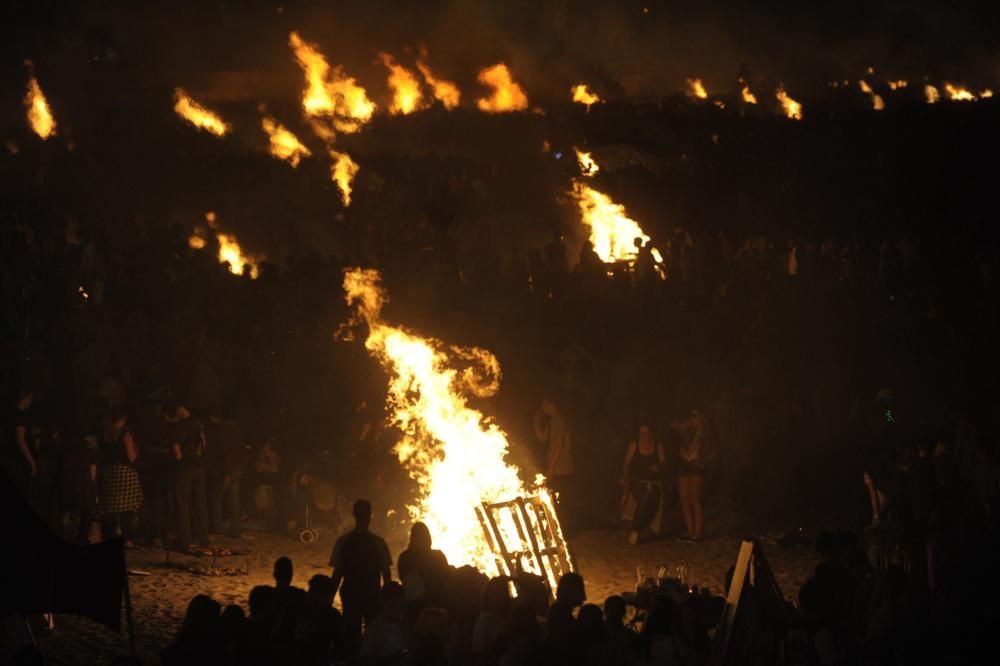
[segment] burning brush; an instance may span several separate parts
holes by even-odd
[[[418,487],[417,499],[407,508],[414,520],[421,520],[429,527],[435,542],[453,565],[472,565],[490,576],[526,573],[542,576],[554,590],[560,575],[576,569],[562,535],[553,500],[540,474],[530,486],[521,481],[518,469],[504,461],[509,445],[506,434],[490,418],[468,405],[468,396],[487,397],[496,393],[500,380],[500,366],[495,356],[484,349],[455,347],[381,321],[381,309],[387,299],[377,271],[357,268],[345,271],[344,286],[348,305],[356,309],[351,325],[366,324],[368,332],[364,345],[389,374],[388,398],[389,423],[403,434],[393,450]],[[351,339],[351,328],[342,329],[340,339]]]

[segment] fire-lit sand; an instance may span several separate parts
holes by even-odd
[[[271,573],[274,560],[283,555],[292,558],[295,568],[294,584],[304,588],[315,573],[330,573],[327,563],[336,535],[320,527],[320,540],[306,546],[290,537],[260,533],[252,540],[217,539],[216,543],[233,549],[250,550],[249,576],[221,577],[195,576],[178,565],[202,563],[205,558],[171,556],[171,564],[167,566],[162,549],[142,548],[127,552],[129,568],[150,572],[150,576],[130,576],[129,580],[134,607],[138,650],[144,664],[159,664],[159,650],[171,641],[180,626],[188,602],[196,594],[207,593],[222,604],[239,604],[246,610],[249,591],[256,585],[273,584]],[[738,532],[699,543],[685,543],[666,538],[630,547],[626,542],[627,532],[616,530],[585,531],[569,541],[586,585],[588,599],[601,604],[607,596],[634,588],[637,567],[652,576],[659,565],[686,562],[691,569],[694,582],[720,594],[726,571],[735,561],[740,542]],[[81,664],[107,663],[113,655],[128,653],[128,642],[124,626],[120,636],[95,622],[71,616],[57,616],[55,632],[38,637],[50,663]],[[817,561],[810,547],[783,549],[765,539],[766,556],[786,597],[795,598],[802,583],[811,575]],[[395,561],[405,546],[405,534],[385,534]],[[244,567],[246,560],[238,557],[218,560],[221,565]],[[377,523],[372,528],[381,532],[382,526]]]

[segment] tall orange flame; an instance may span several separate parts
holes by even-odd
[[[741,92],[742,98],[745,103],[750,104],[757,104],[757,99],[750,89],[749,85],[743,85]]]
[[[306,87],[303,92],[302,103],[304,112],[309,116],[328,116],[334,113],[336,105],[327,83],[330,75],[330,66],[324,55],[314,45],[303,41],[297,32],[292,31],[289,37],[289,43],[295,55],[296,60],[306,77]]]
[[[926,84],[924,88],[925,97],[927,104],[933,104],[937,103],[940,99],[940,94],[937,88],[930,84]]]
[[[801,104],[790,97],[785,90],[783,86],[779,86],[776,92],[776,96],[780,103],[787,117],[791,119],[802,120],[802,109]]]
[[[367,96],[366,90],[357,84],[354,78],[347,76],[339,66],[331,66],[316,46],[301,39],[297,32],[292,31],[289,38],[289,43],[295,54],[297,62],[306,76],[306,87],[303,93],[302,106],[306,115],[315,118],[332,118],[334,129],[347,133],[353,133],[359,131],[363,125],[369,121],[374,113],[376,106]]]
[[[457,86],[452,82],[444,79],[438,78],[426,63],[422,60],[417,60],[417,67],[427,84],[432,88],[434,96],[448,110],[455,108],[459,105],[461,97],[461,93]]]
[[[501,371],[496,357],[485,349],[449,347],[442,342],[381,321],[381,311],[387,297],[376,271],[357,268],[346,271],[343,284],[348,305],[357,309],[354,324],[367,323],[366,349],[380,362],[389,375],[387,402],[390,423],[403,434],[393,450],[419,488],[416,501],[407,508],[413,518],[423,521],[430,528],[435,546],[443,551],[452,565],[471,565],[490,575],[500,574],[474,509],[484,502],[499,502],[525,495],[530,489],[520,480],[517,469],[504,461],[509,446],[506,434],[492,420],[468,405],[468,396],[487,397],[498,391]],[[538,493],[550,503],[547,491],[542,487]],[[545,480],[538,474],[534,482],[539,485]],[[499,525],[502,532],[515,526]],[[508,542],[518,540],[515,533]]]
[[[379,53],[379,57],[382,63],[389,71],[388,84],[393,93],[393,100],[389,110],[391,114],[409,114],[426,106],[419,82],[413,73],[401,65],[390,55],[386,53]]]
[[[272,155],[288,162],[293,168],[297,167],[302,157],[307,157],[311,155],[311,151],[299,141],[294,134],[270,116],[264,116],[261,121],[262,128],[269,137],[269,150]]]
[[[589,109],[592,105],[601,101],[601,98],[595,93],[589,90],[586,84],[581,83],[571,87],[572,100],[577,103],[583,104]]]
[[[700,78],[689,78],[687,81],[689,89],[688,94],[699,99],[707,99],[708,94]]]
[[[55,134],[56,124],[49,105],[33,72],[29,75],[27,93],[24,99],[24,103],[27,113],[27,119],[33,130],[41,139],[46,140]],[[33,68],[33,64],[29,61],[25,62],[30,72]]]
[[[338,186],[340,190],[342,202],[345,207],[349,206],[351,202],[352,183],[360,168],[346,152],[340,152],[330,149],[329,153],[334,162],[331,168],[331,178]]]
[[[477,105],[480,110],[492,113],[517,111],[526,109],[528,105],[528,99],[522,88],[514,81],[508,68],[503,62],[481,70],[478,74],[477,79],[483,86],[493,89],[491,95],[477,100]]]
[[[199,129],[203,129],[219,137],[223,136],[232,128],[217,115],[196,102],[181,88],[177,87],[174,92],[174,109],[177,114]]]

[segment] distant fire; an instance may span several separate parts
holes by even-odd
[[[884,101],[880,95],[876,94],[867,82],[863,80],[859,80],[859,86],[862,92],[870,96],[875,110],[884,110]]]
[[[346,207],[351,204],[352,183],[360,168],[346,152],[340,152],[330,149],[329,154],[334,163],[331,167],[331,179],[337,184],[341,194],[342,203]]]
[[[24,103],[27,113],[27,119],[34,132],[45,141],[55,134],[56,124],[48,102],[44,95],[36,78],[32,72],[29,77],[27,93],[24,99]],[[25,62],[31,72],[33,66],[30,61]]]
[[[477,105],[480,110],[491,113],[508,112],[523,110],[528,107],[528,99],[522,88],[514,81],[508,68],[503,62],[479,71],[477,79],[483,86],[493,89],[491,95],[477,100]]]
[[[296,59],[306,78],[306,86],[302,98],[303,111],[310,116],[325,116],[332,115],[336,107],[332,94],[328,87],[327,81],[329,77],[330,67],[326,59],[314,45],[304,42],[296,32],[291,32],[289,39],[289,43],[295,54]]]
[[[571,87],[572,100],[577,103],[583,104],[588,108],[594,104],[600,102],[601,98],[595,93],[589,90],[586,84],[581,83]]]
[[[584,152],[574,148],[582,175],[589,177],[594,176],[599,170],[599,166],[593,158],[590,153]]]
[[[296,59],[306,78],[306,87],[303,93],[302,102],[303,111],[310,117],[331,119],[336,130],[347,133],[353,133],[359,131],[363,125],[369,121],[374,113],[376,106],[367,96],[366,90],[355,82],[355,79],[346,75],[339,66],[331,66],[316,46],[301,39],[297,32],[291,32],[289,39],[289,43],[295,53]],[[331,136],[322,136],[329,141]]]
[[[263,260],[259,257],[247,255],[241,248],[234,235],[218,231],[217,217],[214,211],[208,211],[205,215],[205,224],[214,234],[218,244],[218,261],[228,267],[229,272],[235,275],[241,275],[248,274],[251,279],[256,279],[259,275],[259,264]],[[201,250],[207,246],[207,231],[199,225],[188,239],[188,244],[192,249]]]
[[[182,88],[178,87],[174,92],[174,109],[177,114],[199,129],[203,129],[219,137],[223,137],[232,127],[226,123],[216,114],[194,101]]]
[[[628,217],[624,206],[613,201],[609,196],[592,188],[580,180],[574,180],[571,194],[577,202],[582,220],[590,229],[590,239],[598,256],[606,263],[613,263],[621,261],[633,262],[637,257],[637,250],[634,244],[635,239],[640,238],[644,244],[650,240],[636,221]]]
[[[393,93],[393,98],[389,108],[390,114],[409,114],[426,106],[421,89],[420,83],[413,73],[401,65],[390,55],[386,53],[380,53],[379,58],[382,63],[389,71],[388,84]]]
[[[430,68],[423,59],[417,60],[417,67],[427,84],[432,88],[435,99],[441,102],[444,107],[449,110],[455,108],[459,105],[461,98],[461,93],[457,86],[452,82],[438,77]],[[426,58],[426,52],[424,52],[422,57]]]
[[[243,275],[246,271],[253,280],[259,276],[259,268],[256,260],[244,254],[234,235],[218,232],[216,236],[219,246],[219,261],[228,265],[230,272],[236,275]]]
[[[286,161],[293,167],[297,167],[302,157],[307,157],[311,155],[311,151],[301,143],[295,135],[271,117],[265,115],[261,121],[262,128],[269,137],[269,151],[273,156]]]
[[[745,103],[750,104],[757,104],[757,99],[750,89],[749,85],[743,85],[741,92],[742,98]]]
[[[802,108],[801,104],[790,97],[783,87],[779,87],[776,92],[776,96],[781,105],[786,116],[791,119],[802,120]]]
[[[976,95],[964,87],[956,86],[950,83],[945,83],[944,87],[951,101],[974,101],[977,99]]]
[[[498,575],[497,557],[487,540],[476,510],[483,504],[512,500],[536,491],[555,517],[554,507],[541,475],[536,476],[533,489],[520,480],[517,468],[505,462],[509,445],[506,433],[491,419],[468,404],[469,397],[486,398],[498,392],[501,370],[497,357],[485,349],[456,347],[382,321],[381,311],[387,299],[377,271],[357,268],[346,271],[343,284],[348,305],[357,309],[352,325],[366,324],[368,331],[364,344],[371,355],[378,360],[389,376],[387,396],[388,422],[403,435],[393,450],[418,487],[418,497],[408,508],[412,518],[427,523],[435,544],[454,566],[471,565],[492,576]],[[515,526],[501,523],[498,527],[507,543],[520,543]],[[551,585],[556,583],[550,571],[540,570],[538,561],[531,559],[525,563],[529,573],[547,576]]]
[[[889,81],[888,85],[892,91],[900,90],[907,87],[909,81],[903,80],[897,80],[893,81]]]
[[[699,99],[707,99],[708,94],[700,78],[687,78],[688,90],[688,94]]]
[[[927,104],[933,104],[937,103],[940,99],[940,93],[936,87],[927,83],[924,88],[925,97]]]
[[[964,87],[954,85],[946,82],[944,87],[947,94],[951,101],[975,101],[979,99],[987,99],[993,97],[993,91],[987,88],[983,90],[977,95],[970,90]]]

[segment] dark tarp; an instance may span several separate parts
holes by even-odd
[[[116,540],[88,546],[71,545],[55,536],[29,506],[4,473],[0,472],[0,506],[7,507],[4,527],[4,554],[0,577],[0,616],[12,614],[60,613],[80,615],[101,623],[116,631],[120,631],[125,567],[123,541]]]

